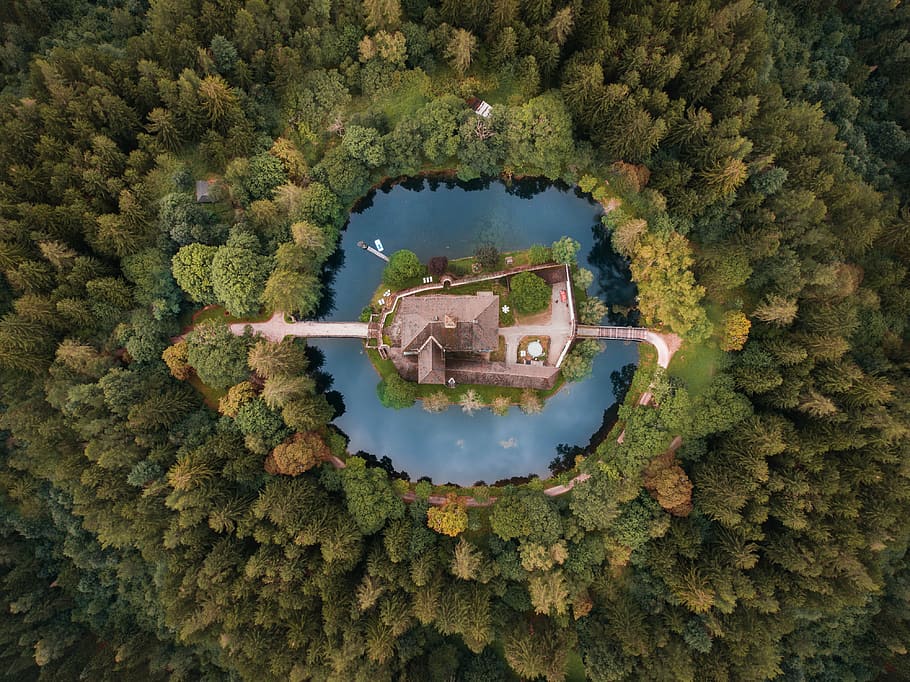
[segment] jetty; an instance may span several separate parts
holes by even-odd
[[[389,257],[362,241],[358,241],[357,246],[366,251],[385,261],[385,262],[389,262]]]

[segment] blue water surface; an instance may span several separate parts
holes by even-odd
[[[579,264],[593,271],[596,279],[588,291],[611,305],[631,306],[636,295],[625,263],[611,249],[600,223],[602,207],[568,189],[534,183],[507,186],[501,182],[464,184],[417,181],[386,187],[370,196],[351,217],[343,236],[329,297],[330,310],[324,317],[329,320],[355,320],[379,283],[384,262],[355,246],[361,240],[371,244],[380,237],[387,254],[407,247],[425,262],[435,254],[455,258],[471,254],[480,242],[493,242],[502,250],[524,249],[534,243],[549,244],[566,234],[580,242]],[[324,340],[312,341],[326,356],[322,370],[332,377],[331,388],[343,396],[345,412],[333,422],[350,437],[349,452],[366,451],[378,457],[389,456],[397,470],[406,471],[413,480],[427,475],[436,483],[450,482],[464,485],[530,474],[545,476],[559,444],[586,445],[591,435],[601,427],[605,412],[614,402],[610,373],[638,360],[635,345],[612,340],[596,358],[593,375],[581,382],[569,384],[547,402],[542,413],[530,416],[513,407],[506,417],[496,417],[487,409],[468,416],[456,405],[439,414],[426,413],[419,405],[399,411],[383,407],[376,395],[377,376],[358,340]]]

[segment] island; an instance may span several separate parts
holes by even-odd
[[[229,326],[233,334],[257,333],[274,342],[289,336],[312,338],[360,338],[383,359],[391,360],[402,378],[420,384],[456,385],[467,384],[546,390],[555,388],[562,365],[577,339],[618,340],[649,343],[658,350],[658,365],[665,369],[681,342],[677,335],[639,327],[578,324],[571,271],[569,264],[549,263],[538,265],[526,265],[458,278],[448,272],[434,282],[427,282],[397,291],[388,290],[379,298],[381,309],[366,322],[288,321],[284,313],[278,312],[263,322],[235,322]],[[518,277],[539,279],[547,289],[548,300],[541,310],[515,321],[510,307],[495,289],[511,292],[512,282]]]

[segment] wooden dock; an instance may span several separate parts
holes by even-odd
[[[361,248],[381,259],[389,263],[389,257],[362,241],[358,241],[357,245]]]

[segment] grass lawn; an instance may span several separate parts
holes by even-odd
[[[382,96],[375,99],[373,103],[375,107],[382,111],[389,123],[390,128],[403,118],[413,114],[429,101],[427,96],[430,85],[430,77],[418,70],[400,75],[396,73],[395,77],[398,82],[390,92],[384,92]]]
[[[583,662],[581,656],[577,651],[574,650],[569,652],[566,663],[565,682],[583,682],[587,679]]]
[[[715,375],[718,365],[722,362],[724,353],[711,341],[700,344],[685,343],[674,356],[668,369],[670,375],[682,379],[691,393],[698,394],[706,389]]]
[[[212,388],[203,383],[194,372],[187,381],[190,385],[202,395],[206,405],[213,409],[217,410],[219,401],[227,392],[227,390]]]
[[[206,309],[202,309],[197,311],[191,310],[185,311],[181,316],[180,320],[181,328],[184,329],[191,325],[211,320],[227,323],[246,322],[262,322],[268,320],[272,314],[270,311],[264,309],[255,315],[244,317],[240,317],[231,315],[220,305]]]
[[[488,280],[486,281],[469,283],[461,285],[456,284],[444,289],[431,290],[426,292],[421,292],[415,295],[419,296],[430,295],[437,295],[444,291],[445,294],[472,295],[480,291],[493,291],[500,280]]]
[[[500,253],[499,257],[493,272],[530,264],[529,250],[506,252]],[[480,268],[479,272],[473,272],[473,265],[476,261],[475,256],[468,256],[449,261],[448,271],[457,276],[481,275],[491,271]],[[507,257],[512,258],[512,262],[508,265],[506,262]]]

